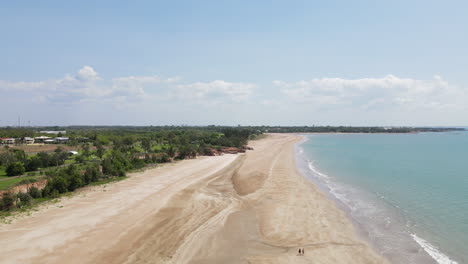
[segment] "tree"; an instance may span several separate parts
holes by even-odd
[[[97,145],[96,150],[96,155],[101,159],[102,159],[105,153],[105,148],[101,145]]]
[[[56,166],[63,165],[68,157],[68,153],[64,152],[56,152],[58,153],[54,153],[51,157],[50,155],[49,164],[49,166]]]
[[[83,155],[83,156],[88,157],[91,155],[90,151],[90,147],[88,143],[86,143],[82,145]]]
[[[172,158],[173,157],[175,156],[175,150],[173,146],[171,144],[167,150],[167,155]]]
[[[63,148],[60,146],[58,146],[54,151],[55,153],[59,153],[63,152]]]
[[[13,149],[9,151],[12,152],[17,162],[18,161],[24,162],[26,159],[26,155],[24,151],[25,150],[17,149]]]
[[[8,176],[14,176],[21,175],[25,173],[25,168],[22,162],[15,162],[6,167],[6,172]]]
[[[31,157],[26,161],[25,166],[26,171],[34,171],[38,170],[41,165],[41,162],[39,158],[37,157]]]
[[[75,157],[75,161],[77,161],[79,163],[84,163],[85,159],[83,155],[76,155]]]
[[[50,162],[50,155],[48,153],[44,152],[40,152],[37,154],[37,158],[39,159],[41,165],[39,166],[43,168],[44,168],[49,166]]]
[[[123,138],[123,144],[127,146],[129,146],[133,145],[134,141],[135,141],[133,137],[131,136],[127,136]]]
[[[73,191],[78,188],[82,186],[83,184],[83,182],[81,178],[81,175],[77,174],[75,174],[71,176],[70,175],[68,189],[69,191]]]
[[[101,172],[100,172],[98,167],[96,166],[88,166],[84,174],[84,180],[85,184],[88,184],[92,182],[98,181],[101,176]]]
[[[144,138],[141,140],[141,144],[143,148],[147,153],[151,151],[151,140],[148,138]]]
[[[16,161],[17,161],[14,154],[9,151],[5,151],[0,153],[0,165],[4,165],[7,166]]]
[[[51,182],[51,187],[52,193],[55,189],[58,193],[63,193],[67,192],[67,184],[66,180],[62,177],[60,176],[56,176]]]
[[[132,165],[129,161],[121,152],[117,150],[113,150],[110,156],[109,156],[103,160],[102,165],[103,169],[102,170],[104,174],[112,176],[125,176],[125,171],[131,169]]]

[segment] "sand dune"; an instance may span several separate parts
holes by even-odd
[[[135,174],[130,179],[103,187],[95,187],[85,190],[71,198],[43,209],[29,217],[17,220],[10,224],[0,226],[0,263],[198,263],[388,263],[374,253],[367,244],[357,238],[351,223],[332,201],[327,200],[316,188],[296,171],[293,146],[300,138],[292,135],[271,135],[266,139],[250,142],[255,150],[239,155],[227,155],[189,160]],[[298,247],[305,247],[305,256],[297,256]]]

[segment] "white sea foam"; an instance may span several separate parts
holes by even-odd
[[[412,238],[427,252],[430,256],[440,264],[458,264],[458,262],[452,260],[447,256],[441,252],[435,247],[425,240],[419,237],[415,234],[411,234]]]
[[[341,205],[348,213],[358,226],[365,226],[365,228],[361,229],[363,236],[367,237],[377,248],[380,252],[384,254],[396,263],[431,263],[435,262],[439,264],[457,264],[459,263],[451,259],[425,240],[408,231],[414,224],[402,214],[406,211],[391,201],[386,195],[375,192],[370,193],[338,180],[332,175],[328,175],[322,172],[315,166],[316,162],[311,158],[306,156],[306,151],[302,148],[297,148],[302,167],[309,177],[313,181]],[[406,254],[409,249],[410,253]]]
[[[315,173],[317,175],[323,178],[327,179],[331,178],[329,176],[317,170],[313,164],[313,162],[309,161],[308,160],[308,165],[309,169]]]
[[[340,186],[333,182],[331,177],[328,175],[319,171],[313,164],[313,162],[308,159],[306,159],[308,166],[309,170],[311,171],[318,181],[319,181],[327,188],[329,193],[336,199],[347,206],[349,209],[353,211],[357,209],[356,205],[353,203],[351,201],[347,195]]]

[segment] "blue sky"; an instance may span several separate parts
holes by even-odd
[[[164,124],[182,124],[203,125],[207,124],[332,125],[467,125],[468,107],[468,1],[369,1],[76,1],[11,1],[0,4],[0,90],[7,100],[2,100],[0,106],[0,125],[11,125],[17,123],[17,116],[36,125],[105,124],[153,125]]]

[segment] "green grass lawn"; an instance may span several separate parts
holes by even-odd
[[[165,147],[166,147],[170,146],[166,144],[162,145],[159,144],[157,145],[152,146],[152,148],[155,152],[159,152]]]
[[[66,165],[74,163],[75,161],[73,157],[72,159],[68,159],[64,161],[66,162],[63,164],[68,164]]]
[[[7,176],[5,169],[7,169],[3,166],[0,166],[0,179],[2,178],[6,178]]]
[[[36,179],[40,177],[36,176],[24,176],[26,177],[22,177],[14,178],[6,180],[0,181],[0,190],[5,190],[12,186],[13,186],[18,183],[24,180],[31,179]]]

